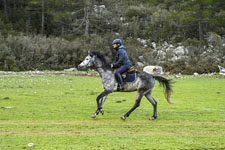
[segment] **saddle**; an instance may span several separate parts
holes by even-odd
[[[124,83],[129,82],[134,82],[136,79],[136,73],[138,72],[137,69],[136,70],[133,66],[129,68],[128,71],[127,71],[122,74],[122,78]],[[114,72],[114,74],[116,70],[115,68]]]
[[[137,68],[136,70],[133,66],[131,67],[130,67],[128,71],[124,73],[133,74],[131,73],[136,73],[137,72]]]
[[[136,76],[137,68],[136,70],[133,66],[129,68],[127,72],[123,73],[122,76],[124,82],[132,82],[136,80]]]

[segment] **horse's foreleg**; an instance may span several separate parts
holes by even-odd
[[[100,108],[100,112],[103,116],[104,115],[104,111],[102,107],[107,97],[107,95],[101,98]]]
[[[140,106],[140,103],[143,96],[143,93],[138,93],[137,97],[136,98],[135,104],[134,105],[125,115],[120,118],[124,120],[128,117],[129,117],[129,116],[136,108]]]
[[[106,101],[107,95],[111,92],[109,91],[104,90],[96,99],[97,105],[97,109],[95,113],[90,117],[95,118],[99,113],[100,111],[103,115],[104,113],[104,112],[102,108],[102,104],[103,106],[105,99]],[[102,99],[100,104],[99,100]]]
[[[148,100],[153,106],[154,110],[153,111],[153,116],[148,119],[153,120],[157,118],[157,103],[153,97],[152,96],[152,92],[150,92],[145,95],[145,96]]]

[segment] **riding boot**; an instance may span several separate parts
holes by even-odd
[[[122,77],[119,73],[116,77],[117,77],[117,81],[119,84],[118,91],[123,90],[124,90],[124,85]]]
[[[124,90],[124,84],[122,79],[120,85],[120,90]]]

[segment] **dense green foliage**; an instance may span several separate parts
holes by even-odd
[[[109,0],[68,0],[64,1],[56,0],[23,0],[19,1],[13,0],[1,0],[0,7],[0,70],[17,70],[50,69],[61,69],[70,67],[78,64],[82,59],[83,54],[85,55],[88,50],[99,50],[104,52],[111,56],[111,41],[115,38],[121,38],[124,42],[133,63],[138,62],[138,55],[145,55],[147,64],[158,65],[162,65],[166,71],[175,72],[191,73],[195,71],[200,72],[211,72],[218,71],[216,66],[219,64],[223,66],[225,49],[220,43],[213,44],[216,49],[214,53],[218,53],[220,61],[214,59],[210,60],[200,55],[209,48],[209,43],[207,39],[211,34],[216,35],[224,44],[225,26],[225,2],[221,0],[142,0],[117,0],[113,1]],[[172,63],[169,59],[169,53],[167,59],[160,63],[154,56],[154,50],[152,46],[152,41],[160,45],[165,42],[175,45],[183,44],[190,47],[190,51],[197,51],[194,58],[190,55],[188,60],[180,60]],[[146,39],[148,43],[147,47],[138,42],[136,38]],[[203,67],[196,68],[196,63]],[[178,70],[176,66],[181,66]]]
[[[164,96],[162,87],[157,83],[154,89],[153,96],[158,103],[158,118],[153,121],[147,120],[153,113],[152,105],[143,97],[140,107],[134,111],[126,121],[120,119],[133,105],[135,101],[136,92],[128,93],[113,93],[109,95],[103,107],[105,111],[104,116],[100,115],[95,119],[91,119],[91,114],[95,112],[96,108],[96,97],[102,91],[101,78],[92,77],[88,77],[53,75],[54,71],[51,75],[26,75],[22,73],[10,75],[0,75],[0,150],[21,150],[23,149],[54,150],[58,149],[63,150],[67,149],[86,150],[108,149],[115,150],[121,149],[132,150],[152,150],[159,149],[174,150],[185,149],[208,150],[221,150],[225,148],[225,126],[224,122],[225,106],[224,107],[225,99],[225,80],[217,78],[186,76],[181,79],[174,78],[172,99],[176,104],[168,104]],[[35,143],[34,147],[27,147],[28,143]]]

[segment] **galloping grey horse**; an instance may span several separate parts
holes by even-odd
[[[142,97],[145,96],[153,106],[154,110],[153,111],[153,116],[148,119],[153,120],[157,118],[157,103],[155,100],[152,96],[152,94],[155,82],[154,78],[155,79],[161,84],[162,84],[165,90],[165,96],[168,102],[172,104],[170,100],[170,95],[172,91],[170,80],[167,80],[166,78],[159,76],[154,76],[149,74],[145,72],[137,72],[136,79],[134,82],[131,82],[125,83],[125,89],[119,92],[128,92],[137,91],[137,95],[136,100],[134,105],[126,114],[121,117],[121,119],[125,120],[140,104]],[[114,74],[114,70],[110,68],[110,65],[106,63],[105,57],[102,54],[98,52],[89,52],[88,56],[80,63],[78,67],[79,69],[92,68],[96,70],[99,74],[102,80],[102,84],[104,89],[102,93],[98,96],[96,100],[97,102],[97,108],[96,112],[90,117],[94,118],[100,113],[104,114],[103,108],[102,107],[106,99],[108,94],[112,93],[117,91],[118,84],[115,78]],[[101,98],[101,103],[100,101]]]

